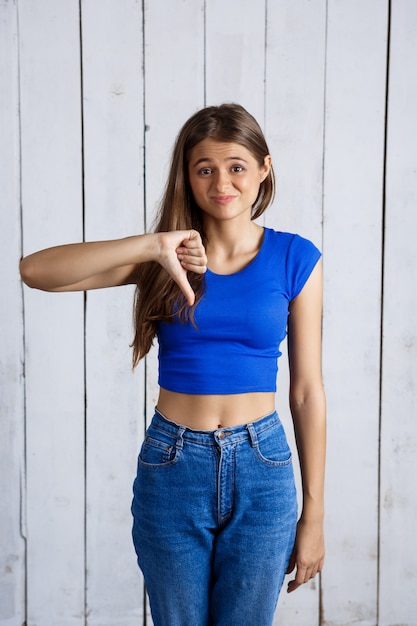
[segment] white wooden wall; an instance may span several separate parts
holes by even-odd
[[[0,347],[0,626],[150,626],[150,618],[130,538],[130,499],[138,449],[157,394],[155,350],[133,375],[130,364],[132,289],[126,288],[85,294],[46,294],[21,287],[17,268],[20,255],[58,243],[119,237],[150,229],[167,170],[168,158],[176,132],[188,116],[203,105],[233,100],[244,104],[264,126],[278,174],[278,199],[265,218],[266,225],[311,237],[323,250],[325,267],[324,372],[328,401],[327,560],[322,576],[289,597],[283,589],[275,621],[282,626],[417,626],[417,333],[417,71],[417,2],[411,0],[158,0],[0,0],[0,244],[1,248]],[[286,397],[287,372],[283,362],[278,407],[292,437]]]

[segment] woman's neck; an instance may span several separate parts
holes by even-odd
[[[264,231],[262,227],[252,222],[241,229],[235,226],[224,222],[205,231],[207,239],[206,248],[209,269],[215,273],[226,274],[237,272],[251,262],[258,252],[262,243]]]

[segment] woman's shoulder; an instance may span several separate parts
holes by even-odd
[[[276,230],[268,227],[264,227],[266,243],[271,247],[279,247],[283,252],[283,249],[289,250],[300,251],[308,249],[318,249],[313,241],[298,233]]]
[[[284,282],[286,286],[285,290],[289,300],[293,300],[300,292],[321,256],[321,252],[312,241],[299,234],[274,230],[269,228],[265,230],[265,257],[269,266],[280,267]]]

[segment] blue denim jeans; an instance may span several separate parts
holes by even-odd
[[[276,412],[246,425],[212,431],[196,431],[170,421],[156,411],[140,451],[132,506],[134,544],[149,596],[154,626],[271,626],[276,605],[294,542],[297,516],[297,504],[291,456],[283,427]]]

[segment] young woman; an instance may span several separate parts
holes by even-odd
[[[271,626],[285,572],[297,571],[287,590],[292,591],[315,576],[324,563],[323,500],[325,441],[325,402],[321,373],[322,268],[319,252],[311,242],[297,235],[266,229],[255,223],[274,198],[274,174],[267,144],[256,120],[238,104],[204,108],[189,119],[179,133],[172,157],[171,168],[155,232],[118,240],[67,245],[40,251],[21,260],[21,276],[28,286],[51,291],[82,290],[136,283],[133,364],[146,355],[156,336],[159,344],[159,396],[155,413],[140,452],[132,506],[134,545],[146,582],[155,626]],[[298,520],[291,454],[275,406],[276,377],[280,343],[288,331],[290,372],[290,401],[302,474],[303,510]]]

